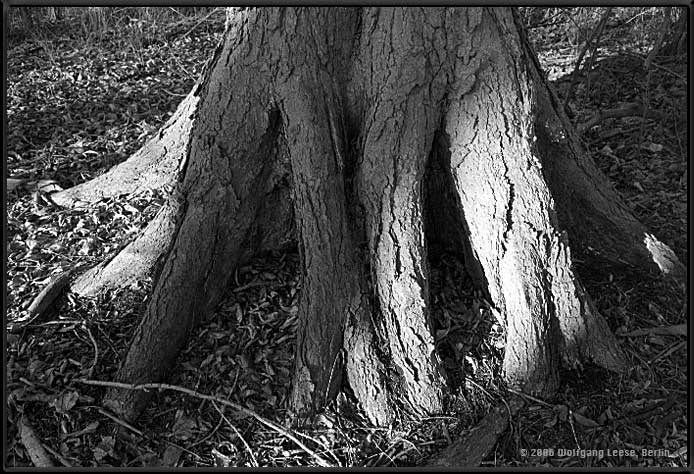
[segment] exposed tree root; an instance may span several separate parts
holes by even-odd
[[[386,426],[394,421],[398,414],[396,405],[389,388],[388,371],[384,362],[385,358],[382,349],[382,341],[378,338],[375,326],[366,302],[362,311],[356,312],[350,317],[345,326],[344,337],[345,372],[347,380],[362,408],[374,425],[379,426]]]
[[[663,116],[659,113],[645,108],[640,104],[636,103],[629,103],[617,108],[600,110],[589,119],[577,126],[577,133],[582,134],[599,124],[604,120],[610,118],[619,118],[635,116],[656,120],[662,120]]]
[[[190,117],[195,113],[199,98],[196,94],[196,87],[183,100],[174,114],[153,138],[127,160],[94,179],[51,195],[52,200],[58,205],[67,207],[90,203],[106,198],[132,194],[149,189],[157,189],[175,182],[179,172],[184,164],[193,121]]]
[[[365,64],[378,57],[380,62],[388,64],[387,70],[380,65],[364,72],[369,86],[366,94],[369,104],[363,114],[365,121],[359,126],[363,132],[363,147],[357,161],[356,190],[364,219],[371,284],[373,288],[375,309],[372,327],[386,366],[391,368],[388,377],[393,399],[408,416],[420,416],[443,411],[445,398],[445,383],[433,340],[429,310],[428,263],[424,224],[424,175],[435,132],[440,123],[441,106],[446,90],[446,70],[451,65],[432,55],[430,65],[411,60],[411,47],[405,38],[422,37],[422,48],[448,47],[441,37],[436,36],[436,28],[420,30],[418,13],[405,10],[388,10],[383,19],[368,14],[364,21],[364,27],[374,32],[374,41],[360,44],[360,53]],[[392,37],[391,24],[399,24],[399,34]],[[434,13],[431,19],[434,24],[441,19]],[[359,329],[364,330],[370,325],[362,324]]]
[[[341,152],[331,139],[331,117],[326,114],[327,107],[333,106],[322,101],[330,100],[330,93],[324,93],[318,84],[301,84],[306,79],[299,74],[297,82],[287,85],[294,90],[285,103],[286,117],[285,121],[292,166],[297,227],[304,261],[304,286],[312,290],[302,292],[292,402],[293,409],[301,416],[314,413],[336,394],[341,385],[343,370],[342,348],[345,319],[363,310],[355,248],[347,220],[347,214],[343,175],[341,171]],[[334,284],[334,280],[342,282],[338,288]]]
[[[546,274],[551,265],[547,253],[551,237],[558,232],[550,219],[551,197],[539,172],[539,166],[529,148],[527,126],[530,91],[516,86],[529,82],[499,55],[489,58],[495,67],[488,67],[469,83],[462,83],[454,96],[461,98],[452,104],[446,119],[446,129],[450,139],[450,171],[454,180],[458,197],[457,205],[467,228],[475,262],[465,262],[470,266],[478,266],[484,278],[491,301],[499,310],[507,323],[507,338],[504,365],[505,375],[510,384],[523,386],[525,391],[538,394],[551,394],[558,385],[558,359],[556,346],[546,342],[556,339],[556,322],[551,299],[567,295],[553,295]],[[491,29],[484,34],[494,37],[499,33]]]
[[[451,142],[450,167],[458,194],[460,210],[467,229],[476,262],[467,262],[471,267],[480,267],[491,299],[507,320],[507,337],[504,364],[505,376],[510,384],[522,386],[529,393],[549,395],[558,387],[557,362],[561,359],[570,366],[589,360],[612,370],[623,370],[624,358],[605,322],[593,307],[571,269],[572,263],[566,239],[554,214],[554,202],[542,171],[541,159],[531,141],[535,117],[531,73],[520,66],[508,63],[501,57],[491,57],[494,66],[477,73],[475,85],[465,84],[459,93],[462,99],[452,105],[447,118],[447,129]],[[498,33],[489,30],[490,37]],[[564,344],[549,343],[563,340]]]
[[[536,68],[532,68],[534,81],[546,87],[537,87],[537,100],[535,128],[538,155],[542,158],[542,170],[556,203],[557,214],[561,227],[568,231],[573,252],[588,261],[606,260],[615,265],[634,268],[682,281],[686,280],[687,270],[672,250],[656,238],[637,220],[604,174],[600,171],[581,145],[578,137],[565,114],[558,106],[558,99]]]
[[[175,197],[171,197],[141,234],[112,258],[92,268],[79,276],[70,286],[71,291],[81,296],[93,296],[106,290],[131,287],[152,275],[157,264],[163,265],[162,259],[169,249],[175,233],[182,204]]]
[[[206,76],[201,87],[200,112],[191,131],[190,157],[182,183],[182,218],[153,291],[153,295],[142,321],[135,332],[131,346],[117,374],[117,380],[132,383],[159,382],[165,379],[199,317],[211,310],[224,294],[234,269],[245,253],[244,247],[253,232],[253,224],[260,212],[268,180],[273,173],[276,145],[280,131],[279,114],[271,108],[262,72],[245,64],[249,57],[258,53],[250,43],[240,47],[227,40],[216,52],[210,66],[212,73]],[[147,394],[113,389],[107,394],[106,402],[114,411],[127,420],[132,420],[138,416],[149,398]],[[219,61],[228,62],[229,67],[214,67]],[[209,136],[215,137],[214,146],[207,141]],[[230,108],[233,93],[237,105]],[[229,87],[229,76],[237,87]],[[262,65],[255,57],[252,62]]]
[[[599,313],[571,268],[570,250],[565,236],[559,236],[558,241],[552,247],[551,259],[558,263],[549,268],[552,295],[566,295],[566,297],[554,299],[554,308],[558,318],[558,324],[561,337],[559,352],[565,367],[573,368],[580,365],[582,361],[591,362],[614,372],[624,372],[627,367],[627,362],[616,338],[604,319]]]

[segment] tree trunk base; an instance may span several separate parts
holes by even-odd
[[[236,267],[255,252],[296,238],[302,258],[302,296],[291,410],[304,419],[323,409],[346,381],[373,424],[386,425],[403,418],[413,419],[444,411],[449,394],[432,332],[429,258],[432,236],[464,255],[469,272],[506,324],[507,334],[503,368],[507,383],[539,396],[550,396],[559,386],[558,366],[593,362],[616,372],[625,369],[625,359],[610,329],[590,301],[573,269],[572,253],[595,247],[613,259],[670,275],[687,275],[672,251],[647,233],[581,148],[541,74],[516,18],[510,10],[494,9],[247,9],[230,11],[226,33],[201,80],[163,130],[135,156],[102,177],[54,196],[61,203],[88,201],[172,183],[177,193],[137,239],[118,255],[79,278],[72,287],[83,294],[129,284],[148,275],[154,276],[154,294],[116,378],[132,384],[165,380],[196,322],[220,300]],[[147,400],[146,394],[113,389],[106,400],[124,419],[135,419]],[[490,420],[490,434],[503,429]]]

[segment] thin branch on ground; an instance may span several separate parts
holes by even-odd
[[[290,439],[308,454],[312,456],[321,467],[333,467],[333,465],[312,450],[303,443],[291,432],[272,421],[259,415],[254,411],[233,402],[217,397],[197,392],[187,388],[169,384],[159,383],[135,384],[137,385],[123,383],[81,379],[77,379],[76,381],[87,385],[100,386],[130,390],[171,390],[186,394],[200,399],[217,402],[226,406],[232,407],[238,411],[254,418],[261,423]]]
[[[534,397],[530,395],[524,393],[513,389],[512,388],[508,388],[507,390],[512,393],[521,397],[548,407],[553,408],[553,405],[542,400]]]
[[[64,458],[61,454],[51,448],[48,444],[42,443],[42,446],[60,462],[63,466],[71,468],[73,467],[71,463]]]
[[[87,332],[93,345],[94,349],[94,356],[92,365],[87,372],[87,377],[91,377],[98,363],[99,355],[99,351],[97,343],[90,329],[84,321],[83,326]]]
[[[98,408],[98,412],[112,420],[112,421],[137,434],[141,436],[145,436],[145,434],[141,431],[125,421],[109,413],[105,410],[101,408]]]
[[[663,118],[660,113],[645,109],[642,105],[635,103],[628,103],[621,107],[611,109],[599,110],[591,118],[577,126],[577,131],[581,134],[585,133],[593,127],[599,124],[604,120],[608,118],[621,118],[633,116],[641,116],[649,119],[658,120]]]
[[[259,467],[258,462],[252,450],[249,445],[241,434],[235,426],[235,425],[231,423],[214,401],[211,402],[216,411],[217,410],[221,417],[234,431],[243,444],[250,456],[253,467]]]
[[[44,445],[36,434],[30,422],[23,415],[19,420],[19,427],[21,440],[34,466],[39,467],[55,467],[53,462],[44,448]]]

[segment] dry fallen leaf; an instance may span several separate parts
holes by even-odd
[[[578,413],[574,412],[572,413],[573,417],[576,422],[582,426],[588,428],[594,428],[600,426],[597,422],[582,415]]]
[[[58,395],[50,404],[51,407],[55,408],[56,411],[61,414],[65,414],[71,410],[75,405],[79,397],[78,392],[74,391],[64,392]]]

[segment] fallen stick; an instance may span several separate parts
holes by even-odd
[[[41,291],[32,302],[27,311],[28,313],[27,317],[13,323],[7,328],[8,331],[15,332],[24,328],[29,324],[45,316],[50,308],[52,308],[55,301],[63,292],[68,285],[70,281],[73,271],[66,271],[52,278],[46,286]]]
[[[515,397],[508,402],[496,407],[475,426],[441,452],[436,455],[426,463],[426,467],[446,467],[457,468],[478,467],[483,460],[496,444],[499,437],[507,428],[512,418],[524,404],[519,398]]]
[[[21,440],[33,464],[37,467],[55,467],[55,466],[42,444],[41,440],[39,439],[30,423],[22,416],[19,420],[19,427]]]
[[[252,410],[235,403],[222,398],[204,394],[184,387],[162,383],[130,384],[115,382],[81,379],[76,379],[76,381],[87,385],[100,386],[130,390],[150,390],[154,389],[163,390],[171,390],[186,394],[201,399],[219,403],[231,407],[244,414],[254,418],[264,425],[285,436],[295,443],[308,454],[315,458],[318,463],[321,467],[333,467],[333,465],[309,448],[289,431],[270,420],[263,417]]]
[[[620,118],[632,116],[644,116],[647,118],[657,120],[662,119],[661,115],[652,111],[645,111],[641,105],[636,103],[630,103],[618,108],[600,110],[587,121],[577,126],[577,130],[581,135],[607,118]]]

